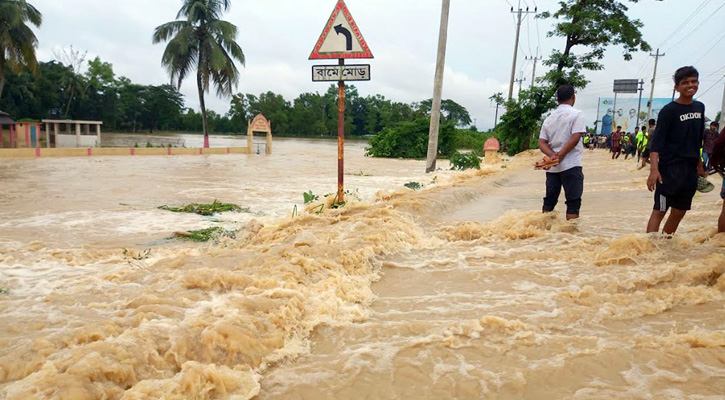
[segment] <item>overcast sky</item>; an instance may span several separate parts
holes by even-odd
[[[175,19],[182,0],[30,0],[43,13],[43,25],[36,31],[39,41],[38,58],[42,61],[54,60],[54,50],[72,47],[88,52],[89,60],[98,55],[103,61],[112,63],[117,76],[125,76],[137,83],[159,85],[170,81],[160,62],[165,44],[151,44],[152,32],[156,26]],[[325,62],[307,60],[335,4],[336,0],[272,0],[250,1],[235,0],[224,18],[239,28],[237,41],[245,51],[246,66],[242,68],[238,92],[257,94],[271,90],[291,101],[303,92],[325,92],[329,84],[311,82],[311,65]],[[375,58],[363,62],[371,64],[371,82],[355,82],[361,96],[380,94],[391,100],[409,103],[431,97],[441,8],[441,0],[345,0]],[[495,110],[488,99],[495,92],[508,92],[516,24],[510,8],[519,4],[516,0],[452,0],[451,5],[443,95],[467,107],[479,130],[493,127]],[[670,97],[672,93],[672,73],[682,65],[695,65],[701,72],[699,98],[706,104],[708,117],[713,118],[721,106],[725,71],[725,9],[723,0],[642,0],[637,4],[630,4],[630,16],[644,22],[643,34],[646,41],[666,54],[659,62],[654,97]],[[631,62],[623,61],[621,48],[613,47],[607,51],[603,71],[586,72],[591,84],[578,94],[577,105],[594,124],[598,98],[612,96],[612,80],[640,78],[646,80],[644,96],[648,97],[655,59],[647,53],[637,53]],[[522,22],[517,77],[523,72],[525,86],[531,83],[532,63],[524,58],[538,54],[546,58],[553,49],[563,49],[564,39],[546,36],[553,22],[528,17]],[[181,89],[188,107],[198,108],[195,79],[187,79]],[[538,6],[538,11],[556,11],[556,0],[521,0],[521,8]],[[229,99],[219,99],[212,91],[207,98],[207,106],[222,114],[229,110]],[[539,62],[536,72],[538,76],[546,70]]]

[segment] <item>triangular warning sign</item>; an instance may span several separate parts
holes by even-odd
[[[317,59],[373,58],[374,58],[368,46],[343,0],[338,1],[309,58],[310,60]]]

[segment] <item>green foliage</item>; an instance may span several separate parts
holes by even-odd
[[[147,141],[146,148],[152,148],[155,146],[149,141]]]
[[[450,156],[451,169],[457,170],[474,169],[480,169],[481,161],[476,151],[472,151],[467,153],[460,153],[457,151]]]
[[[404,158],[421,159],[426,157],[427,151],[429,128],[429,118],[419,118],[412,122],[401,122],[385,129],[370,140],[369,145],[366,149],[366,155],[375,157]],[[453,123],[448,122],[440,124],[440,129],[438,146],[439,154],[443,156],[449,156],[454,150],[453,136],[455,131]]]
[[[162,63],[167,69],[172,81],[179,89],[184,78],[196,72],[201,112],[203,132],[206,136],[209,132],[203,95],[213,86],[217,89],[217,94],[221,96],[230,96],[239,79],[239,74],[235,64],[235,60],[244,65],[245,57],[241,47],[236,43],[237,27],[231,23],[219,19],[222,13],[229,10],[232,1],[184,0],[176,18],[182,18],[156,27],[153,36],[153,43],[169,41],[162,57]]]
[[[461,127],[470,125],[472,121],[468,112],[467,109],[454,101],[449,99],[441,100],[441,122],[450,122],[454,124],[454,126]],[[432,104],[432,99],[428,99],[421,102],[420,101],[419,110],[423,112],[427,115],[430,115]]]
[[[613,45],[621,45],[624,51],[623,56],[626,61],[631,60],[633,52],[651,50],[650,46],[644,41],[640,29],[644,26],[640,20],[630,20],[627,13],[628,8],[622,1],[612,0],[566,0],[559,3],[560,7],[555,13],[545,12],[540,14],[538,18],[553,18],[557,21],[553,30],[547,35],[566,38],[565,46],[563,51],[554,50],[544,65],[555,66],[544,79],[554,85],[563,82],[571,83],[576,87],[583,87],[587,83],[580,70],[600,70],[604,67],[599,62],[604,56],[606,47]],[[577,55],[571,54],[574,46],[586,47],[588,52],[579,51]],[[630,0],[636,4],[637,0]]]
[[[38,44],[38,40],[29,25],[40,27],[42,20],[42,14],[33,6],[25,1],[9,0],[0,0],[0,99],[3,92],[6,79],[5,72],[12,70],[17,73],[25,69],[36,74],[38,67],[35,50]]]
[[[454,140],[453,148],[457,150],[464,149],[481,151],[486,140],[493,136],[493,133],[483,133],[466,129],[457,129],[454,134],[453,140]]]
[[[536,145],[537,137],[536,132],[545,113],[556,105],[554,95],[556,87],[563,83],[570,83],[576,88],[585,88],[588,82],[583,73],[588,70],[596,71],[604,68],[599,61],[604,57],[605,49],[612,45],[621,45],[624,50],[624,60],[631,60],[633,51],[650,51],[650,46],[644,41],[639,29],[644,25],[638,20],[630,20],[627,14],[628,9],[622,1],[612,0],[564,0],[559,2],[560,7],[555,13],[545,12],[540,14],[539,18],[556,18],[556,26],[547,35],[565,38],[565,45],[563,51],[555,49],[543,64],[553,67],[546,75],[537,80],[545,85],[521,93],[518,99],[506,101],[506,112],[501,118],[501,123],[497,128],[498,134],[507,153],[511,155],[530,148]],[[586,49],[574,53],[572,49],[578,46]],[[500,97],[491,96],[493,100],[500,101]]]
[[[423,187],[420,183],[415,181],[411,181],[411,182],[406,183],[403,185],[407,188],[414,190],[418,190],[422,188]]]
[[[165,205],[157,207],[161,209],[175,212],[194,213],[207,216],[216,214],[217,213],[232,211],[239,212],[250,212],[249,208],[243,208],[235,204],[223,203],[214,200],[214,202],[210,204],[202,204],[194,203],[179,207],[173,207]]]
[[[315,195],[310,189],[308,192],[304,192],[303,195],[304,204],[307,204],[318,200],[319,198],[319,196]]]
[[[0,295],[5,295],[9,294],[9,289],[1,287],[0,288]]]
[[[507,111],[501,118],[501,122],[497,129],[497,135],[501,141],[503,147],[510,156],[536,146],[538,138],[537,132],[541,123],[542,115],[548,110],[556,106],[556,103],[551,95],[551,91],[545,88],[538,88],[536,87],[531,90],[523,90],[518,99],[506,102]]]
[[[406,183],[403,185],[407,188],[414,190],[419,190],[427,186],[416,181],[411,181],[411,182]],[[437,176],[434,176],[429,185],[434,185],[437,181]]]
[[[226,230],[220,227],[212,227],[204,229],[188,231],[186,232],[177,232],[173,235],[176,237],[197,242],[206,242],[212,240],[218,240],[225,237],[234,239],[236,235],[235,231]]]

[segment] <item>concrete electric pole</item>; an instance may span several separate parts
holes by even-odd
[[[530,12],[528,6],[525,11],[521,9],[519,0],[518,10],[514,11],[513,7],[511,7],[511,13],[517,14],[517,25],[515,39],[515,44],[514,51],[513,60],[510,79],[510,84],[508,96],[508,100],[511,100],[513,92],[513,88],[515,79],[515,73],[517,61],[517,56],[519,45],[519,38],[522,16],[521,14],[536,13],[537,8]]]
[[[537,61],[541,60],[542,58],[537,56],[531,57],[526,56],[524,59],[533,61],[533,67],[531,83],[530,87],[532,90],[535,84],[535,76]]]
[[[519,87],[517,95],[518,98],[522,89],[522,83],[527,79],[523,77],[523,71],[522,71],[519,79],[515,79],[515,82],[518,83]]]
[[[651,91],[648,104],[647,121],[652,118],[652,107],[653,97],[655,86],[655,82],[657,71],[657,67],[659,58],[665,56],[665,53],[660,54],[658,48],[655,54],[650,54],[650,56],[655,57],[655,61],[654,68],[653,77],[651,81]]]
[[[430,122],[429,137],[426,162],[426,173],[435,171],[438,148],[438,143],[442,89],[444,72],[446,47],[447,41],[447,32],[450,4],[450,0],[442,0],[442,8],[440,25],[436,67],[434,82],[434,90],[431,109]]]

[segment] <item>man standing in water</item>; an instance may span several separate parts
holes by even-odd
[[[644,149],[642,153],[642,160],[641,164],[638,169],[644,168],[646,164],[650,162],[649,157],[650,159],[651,146],[656,128],[656,120],[651,118],[648,122],[648,136],[647,143],[645,143]]]
[[[683,217],[691,207],[692,199],[696,191],[698,175],[706,177],[700,153],[703,144],[705,107],[703,103],[692,100],[699,87],[699,73],[693,66],[679,68],[674,75],[675,89],[680,95],[678,99],[668,104],[660,111],[650,153],[651,170],[647,182],[648,190],[655,191],[654,200],[654,207],[647,226],[647,232],[658,232],[661,223],[668,209],[672,209],[662,231],[667,234],[674,234]]]
[[[562,84],[556,91],[558,107],[551,115],[547,117],[542,126],[538,143],[540,150],[553,161],[559,160],[559,164],[550,168],[546,174],[546,196],[543,203],[543,212],[552,212],[557,204],[562,186],[564,189],[567,207],[566,216],[567,220],[578,218],[580,209],[584,178],[582,170],[582,163],[583,147],[581,139],[587,130],[580,111],[573,108],[576,98],[573,86],[569,84]]]
[[[710,124],[710,129],[704,133],[704,137],[703,158],[705,166],[705,170],[708,171],[710,170],[710,164],[709,160],[713,151],[713,147],[715,140],[719,137],[718,129],[720,124],[716,121],[712,121]]]
[[[611,145],[612,159],[618,158],[621,152],[621,147],[622,135],[621,126],[617,126],[616,131],[611,134]]]
[[[723,200],[722,209],[718,221],[718,233],[722,233],[725,232],[725,128],[713,142],[713,146],[710,161],[712,168],[719,173],[723,180],[720,196]]]

